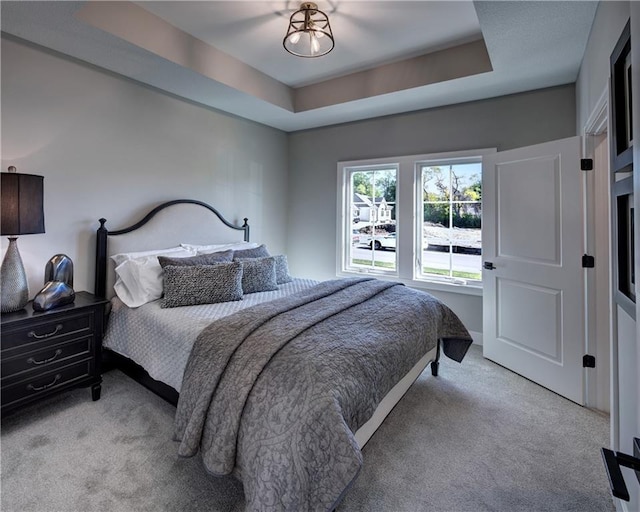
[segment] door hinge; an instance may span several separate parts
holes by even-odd
[[[583,171],[589,171],[593,170],[593,159],[581,159],[580,162],[580,169]]]
[[[595,264],[595,258],[592,256],[585,254],[582,257],[582,267],[585,268],[594,268]]]
[[[588,354],[583,356],[583,367],[588,368],[595,368],[596,364],[595,356],[589,355]]]

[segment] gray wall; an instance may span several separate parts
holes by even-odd
[[[53,254],[65,253],[73,260],[75,268],[75,289],[93,291],[95,229],[99,217],[105,217],[113,230],[139,219],[146,210],[162,201],[182,197],[202,200],[217,206],[226,217],[237,222],[247,215],[252,227],[252,239],[266,242],[273,251],[283,252],[286,246],[287,162],[287,136],[284,132],[194,105],[102,71],[3,37],[1,46],[2,84],[2,170],[14,164],[20,172],[44,175],[46,234],[19,237],[19,246],[28,276],[31,296],[41,289],[45,264]],[[2,254],[8,243],[2,239]]]
[[[289,138],[289,215],[287,252],[292,270],[295,274],[324,279],[334,278],[336,274],[336,257],[337,161],[496,147],[500,151],[575,135],[576,106],[574,85],[567,85],[548,89],[342,125],[292,133]],[[472,331],[482,332],[482,297],[436,291],[432,292],[451,306]]]
[[[609,61],[611,53],[629,17],[629,2],[613,1],[599,2],[594,23],[592,27],[576,84],[577,114],[576,120],[577,126],[577,133],[582,133],[585,124],[608,83],[609,73]]]

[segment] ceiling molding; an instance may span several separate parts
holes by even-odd
[[[130,2],[125,1],[109,2],[100,1],[87,3],[74,15],[77,19],[122,39],[182,67],[189,69],[206,77],[293,112],[293,94],[291,88],[231,56],[180,30],[148,11]]]
[[[492,71],[491,61],[483,40],[473,42],[385,65],[296,89],[295,104],[295,111],[300,112],[373,97],[475,75]]]

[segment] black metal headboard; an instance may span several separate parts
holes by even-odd
[[[107,293],[107,271],[109,258],[108,247],[108,239],[113,236],[122,235],[133,232],[143,227],[160,212],[170,207],[183,204],[200,206],[210,211],[227,227],[231,229],[244,232],[244,241],[248,242],[250,231],[247,218],[244,218],[244,223],[240,226],[234,224],[225,219],[219,211],[213,207],[201,201],[186,199],[179,199],[160,204],[154,208],[138,222],[130,226],[118,230],[110,231],[105,227],[106,219],[103,218],[99,219],[100,226],[97,230],[96,247],[95,288],[95,294],[99,297],[106,297]],[[185,236],[189,234],[189,230],[185,229]],[[183,241],[187,241],[186,237]]]

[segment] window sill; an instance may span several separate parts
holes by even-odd
[[[462,284],[450,283],[437,281],[404,279],[399,277],[386,274],[370,272],[348,272],[345,271],[337,273],[337,277],[363,277],[367,276],[390,281],[400,282],[412,288],[427,291],[433,290],[468,295],[479,296],[483,296],[483,289],[481,285]]]
[[[412,280],[414,281],[405,282],[406,285],[415,288],[427,291],[432,290],[443,291],[452,293],[456,293],[468,295],[481,296],[483,295],[483,290],[482,285],[457,283],[452,283],[423,280]]]

